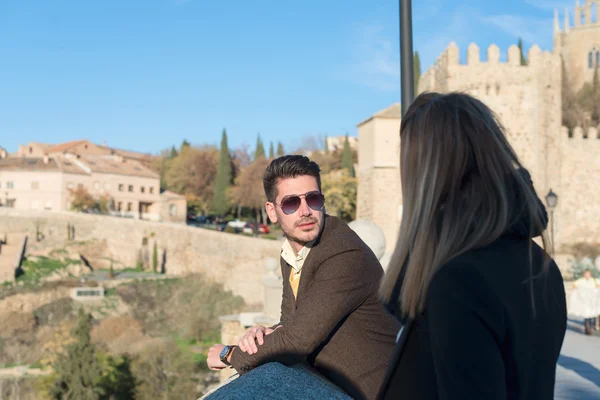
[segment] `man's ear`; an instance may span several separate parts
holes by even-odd
[[[265,206],[268,216],[270,220],[273,224],[276,224],[278,221],[277,215],[275,209],[275,205],[271,202],[266,202]]]

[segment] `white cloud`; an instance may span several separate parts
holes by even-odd
[[[383,26],[379,25],[362,25],[358,30],[356,43],[355,41],[353,51],[354,64],[344,74],[348,79],[373,88],[381,90],[390,90],[399,88],[399,50],[397,40],[393,41],[389,35],[385,35]]]

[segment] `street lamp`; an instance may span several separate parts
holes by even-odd
[[[552,251],[552,256],[554,257],[555,250],[554,237],[554,221],[553,212],[555,207],[556,207],[558,199],[558,196],[550,189],[547,195],[546,196],[546,202],[548,207],[550,211],[551,235]]]
[[[414,80],[412,34],[412,11],[411,0],[399,0],[400,27],[400,62],[401,72],[401,112],[403,117],[414,98]]]

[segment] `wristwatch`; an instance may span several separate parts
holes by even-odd
[[[227,359],[233,350],[236,346],[232,345],[225,345],[220,354],[220,359],[225,365],[229,366],[231,365],[229,361]]]

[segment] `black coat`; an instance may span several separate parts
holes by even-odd
[[[425,312],[415,319],[406,321],[380,393],[382,399],[422,400],[433,399],[456,400],[473,399],[497,400],[518,399],[553,399],[556,367],[566,329],[566,300],[563,280],[557,265],[552,261],[548,272],[534,280],[532,292],[529,281],[529,246],[532,241],[527,231],[527,218],[520,218],[503,236],[489,246],[466,253],[450,261],[435,274],[429,289]],[[532,254],[534,274],[541,272],[544,251],[533,242]],[[535,300],[536,317],[533,317],[532,294]]]

